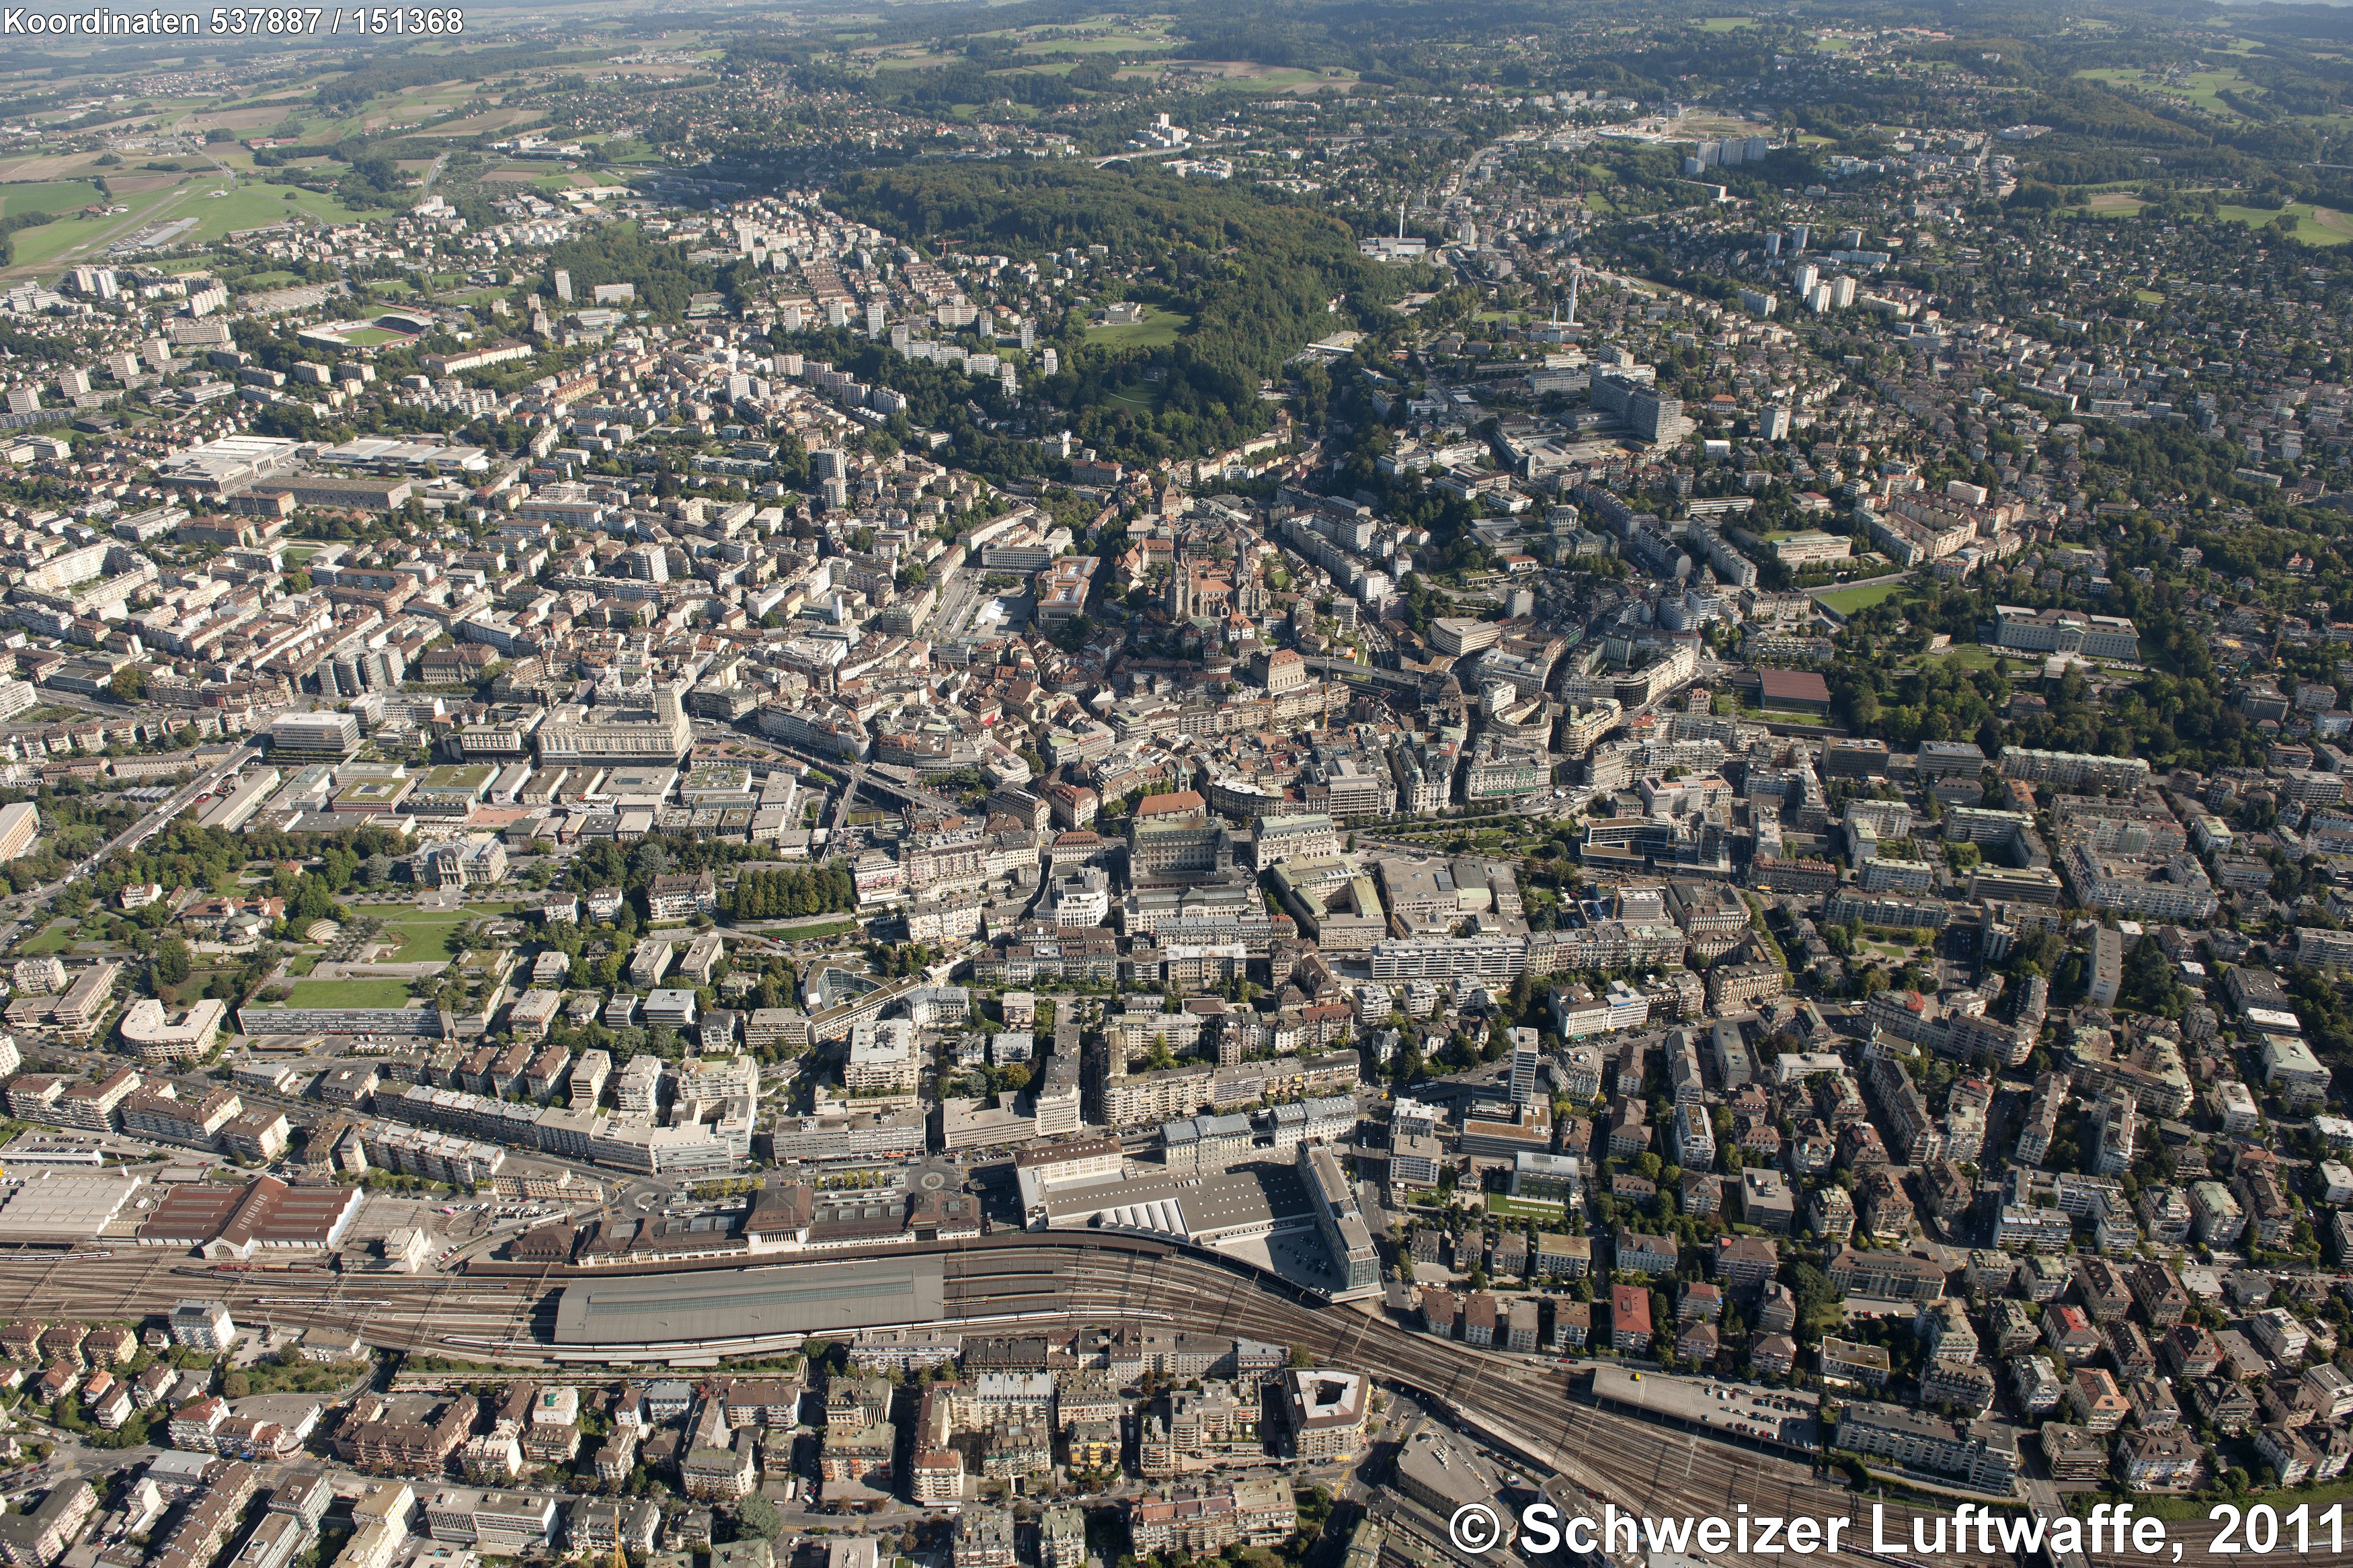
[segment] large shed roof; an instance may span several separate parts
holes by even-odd
[[[944,1315],[943,1264],[934,1254],[902,1258],[786,1265],[635,1277],[566,1285],[556,1308],[555,1341],[560,1345],[644,1345],[820,1332],[934,1321]]]

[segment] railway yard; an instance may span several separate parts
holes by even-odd
[[[1154,1322],[1283,1344],[1324,1364],[1365,1366],[1532,1469],[1549,1469],[1594,1504],[1649,1517],[1762,1515],[1849,1519],[1847,1553],[1894,1565],[1915,1558],[1869,1551],[1873,1505],[1883,1505],[1883,1540],[1909,1542],[1915,1510],[1894,1498],[1851,1489],[1843,1474],[1596,1405],[1588,1368],[1479,1350],[1404,1328],[1374,1303],[1337,1306],[1294,1294],[1249,1272],[1142,1238],[1016,1236],[965,1243],[871,1249],[893,1261],[936,1252],[944,1279],[943,1323],[964,1331],[1124,1321]],[[240,1322],[357,1330],[372,1346],[442,1358],[528,1367],[597,1364],[640,1353],[633,1347],[558,1343],[559,1302],[565,1289],[638,1272],[480,1266],[463,1275],[411,1275],[211,1265],[172,1252],[0,1256],[0,1314],[26,1318],[88,1312],[161,1312],[195,1291],[225,1301]],[[2208,1549],[2216,1526],[2196,1520],[2168,1527],[2187,1563],[2223,1560]],[[708,1346],[664,1352],[670,1367],[712,1366],[717,1356]],[[1710,1561],[1761,1568],[1777,1559],[1719,1553]],[[643,1272],[689,1276],[754,1271],[692,1268]],[[764,1348],[746,1341],[729,1354]]]

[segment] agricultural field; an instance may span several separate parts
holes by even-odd
[[[97,166],[98,153],[90,150],[0,159],[0,184],[16,185],[58,182],[87,177],[93,173],[105,173]]]
[[[2100,217],[2135,217],[2149,204],[2131,193],[2117,191],[2101,191],[2091,194],[2083,208],[2089,216]]]
[[[0,186],[0,216],[16,216],[34,212],[58,213],[74,211],[100,200],[96,187],[88,181],[71,180]]]
[[[1224,89],[1257,91],[1288,91],[1309,88],[1348,87],[1358,79],[1353,72],[1336,68],[1316,69],[1270,66],[1250,61],[1168,61],[1172,68],[1188,71],[1214,73]]]
[[[2272,224],[2284,216],[2295,218],[2294,236],[2305,244],[2318,246],[2342,245],[2353,239],[2353,217],[2339,210],[2297,202],[2277,210],[2249,206],[2227,205],[2218,208],[2218,215],[2223,219],[2258,227]]]
[[[1029,28],[1010,33],[982,36],[1010,37],[1028,50],[1039,53],[1092,55],[1129,53],[1168,48],[1178,41],[1165,34],[1138,32],[1114,32],[1072,37],[1060,37],[1050,36],[1064,30],[1053,28]]]
[[[543,111],[522,108],[494,108],[434,126],[420,133],[435,137],[462,138],[479,136],[502,136],[538,122],[545,118]]]
[[[2221,119],[2239,120],[2244,117],[2218,95],[2226,89],[2251,98],[2260,98],[2264,90],[2235,68],[2188,72],[2174,78],[2141,69],[2094,68],[2075,72],[2076,79],[2095,81],[2105,86],[2130,88],[2177,100]]]
[[[1000,39],[1034,53],[1124,53],[1172,47],[1180,41],[1160,26],[1149,24],[1138,26],[1136,19],[1125,16],[1098,16],[1072,24],[1056,24],[999,29],[970,35],[975,37]]]

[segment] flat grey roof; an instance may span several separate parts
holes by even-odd
[[[5,1197],[5,1208],[0,1208],[0,1241],[15,1243],[93,1239],[115,1218],[141,1184],[135,1176],[95,1173],[50,1173],[37,1169],[20,1188],[0,1191]]]
[[[1395,1461],[1399,1476],[1409,1479],[1426,1495],[1462,1504],[1474,1502],[1493,1504],[1502,1492],[1502,1486],[1493,1464],[1463,1437],[1426,1426],[1408,1441]]]
[[[563,1289],[556,1313],[555,1342],[561,1345],[638,1345],[829,1331],[938,1321],[944,1314],[943,1265],[937,1254],[896,1258],[786,1265],[638,1277],[569,1285]]]
[[[1131,1178],[1053,1189],[1046,1199],[1050,1227],[1085,1226],[1093,1215],[1107,1209],[1173,1200],[1180,1205],[1191,1237],[1215,1239],[1233,1231],[1271,1226],[1286,1220],[1303,1221],[1313,1217],[1313,1205],[1294,1166],[1254,1161],[1222,1172]]]
[[[1595,1364],[1593,1389],[1597,1397],[1653,1412],[1676,1419],[1810,1451],[1814,1446],[1812,1436],[1820,1404],[1819,1394],[1805,1391],[1760,1387],[1721,1379],[1681,1377],[1652,1373],[1636,1381],[1637,1374],[1621,1366],[1602,1363]],[[1733,1397],[1720,1401],[1707,1390],[1724,1387]]]

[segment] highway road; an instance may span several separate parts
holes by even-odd
[[[947,1252],[947,1318],[975,1331],[994,1325],[1139,1320],[1289,1345],[1326,1364],[1368,1368],[1529,1464],[1556,1471],[1591,1498],[1646,1515],[1795,1514],[1854,1519],[1849,1538],[1867,1541],[1873,1499],[1778,1455],[1705,1438],[1590,1404],[1575,1366],[1485,1352],[1409,1331],[1372,1309],[1304,1302],[1220,1262],[1102,1237],[1037,1236],[988,1244],[889,1248]],[[28,1252],[0,1256],[0,1314],[16,1319],[68,1315],[113,1319],[163,1311],[185,1297],[220,1297],[241,1322],[353,1327],[377,1346],[480,1359],[490,1352],[530,1366],[551,1352],[556,1277],[226,1272],[180,1254],[141,1249],[95,1257]],[[2203,1521],[2169,1527],[2187,1546],[2184,1563],[2221,1562],[2204,1549],[2215,1528]],[[1891,1539],[1909,1540],[1911,1512],[1890,1502],[1886,1526]],[[1787,1568],[1767,1558],[1720,1557],[1725,1568]],[[1936,1559],[1936,1568],[1957,1568],[1967,1554]]]

